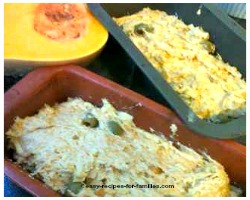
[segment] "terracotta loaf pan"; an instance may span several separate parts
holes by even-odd
[[[87,70],[77,66],[63,66],[59,67],[47,67],[38,69],[32,72],[6,92],[4,96],[5,109],[4,114],[5,132],[10,128],[16,116],[23,117],[33,115],[46,103],[50,105],[67,100],[68,97],[79,97],[96,105],[101,105],[101,99],[106,98],[119,110],[125,111],[134,116],[134,120],[137,126],[147,130],[151,127],[158,132],[161,132],[167,135],[170,133],[169,126],[174,122],[178,127],[178,134],[176,137],[181,143],[190,146],[199,151],[205,150],[213,158],[222,164],[229,175],[231,181],[236,183],[245,188],[246,182],[246,147],[232,140],[222,140],[207,138],[195,133],[186,127],[174,112],[136,93],[114,83]],[[27,172],[11,162],[10,154],[5,149],[5,174],[20,186],[36,196],[61,196],[47,187],[41,181],[31,178]],[[139,103],[143,106],[134,106]]]

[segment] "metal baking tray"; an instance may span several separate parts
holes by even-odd
[[[203,29],[209,32],[212,42],[215,43],[217,50],[225,61],[236,66],[246,80],[246,34],[244,29],[231,19],[227,15],[212,4],[160,4],[156,3],[150,4],[146,3],[138,4],[88,4],[93,13],[106,27],[114,38],[135,63],[142,73],[159,93],[166,102],[165,104],[173,109],[177,113],[187,126],[196,132],[209,137],[224,139],[241,137],[246,135],[246,115],[240,117],[224,123],[218,124],[199,119],[187,105],[146,59],[125,34],[115,23],[112,18],[135,13],[145,7],[166,11],[167,13],[176,15],[186,23],[203,27]],[[201,15],[197,15],[197,10],[201,8]]]
[[[214,159],[221,163],[228,174],[231,181],[245,190],[246,184],[246,147],[232,140],[222,140],[205,137],[195,133],[186,127],[174,112],[167,108],[147,98],[98,75],[83,68],[72,65],[64,66],[44,67],[36,70],[30,73],[7,91],[4,95],[4,126],[5,132],[10,128],[13,123],[16,116],[24,117],[34,115],[44,104],[53,105],[57,102],[63,102],[69,97],[79,97],[96,105],[101,105],[101,99],[106,98],[118,109],[129,113],[134,117],[134,121],[137,126],[149,132],[152,127],[155,131],[155,134],[163,133],[168,139],[171,134],[169,127],[172,123],[176,124],[178,128],[178,133],[175,137],[176,140],[200,152],[205,151]],[[4,158],[4,173],[12,180],[20,186],[35,196],[61,196],[48,187],[42,182],[29,176],[28,172],[12,162],[13,157],[11,152],[7,150],[5,144]],[[140,102],[141,106],[135,106]]]

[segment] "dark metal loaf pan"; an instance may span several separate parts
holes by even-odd
[[[206,136],[224,139],[229,138],[237,138],[246,134],[246,117],[245,115],[227,122],[219,124],[212,123],[199,119],[187,105],[146,59],[125,34],[115,23],[112,19],[112,17],[118,17],[134,13],[145,7],[149,7],[153,9],[157,9],[165,11],[170,14],[175,14],[187,24],[193,24],[197,26],[201,26],[210,33],[211,40],[215,43],[217,50],[225,61],[238,67],[244,78],[246,78],[246,38],[245,31],[235,22],[213,5],[211,4],[88,4],[95,16],[104,24],[111,34],[124,49],[137,65],[146,78],[150,81],[155,88],[167,102],[172,109],[178,114],[188,127],[196,132]],[[201,15],[198,16],[196,13],[199,8],[201,9]]]

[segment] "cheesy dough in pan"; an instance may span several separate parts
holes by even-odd
[[[97,107],[79,98],[75,98],[51,107],[46,106],[40,110],[38,114],[21,119],[17,117],[13,125],[6,133],[9,149],[15,149],[14,158],[15,162],[30,171],[31,175],[41,180],[54,190],[62,194],[72,196],[228,196],[232,195],[229,178],[224,170],[223,166],[208,156],[200,155],[190,148],[180,144],[175,144],[167,139],[138,128],[133,122],[133,117],[125,112],[118,111],[104,98],[102,107]],[[148,184],[161,185],[174,185],[174,188],[103,188],[95,189],[86,187],[86,185],[111,185],[109,184],[120,185],[144,185]]]
[[[232,118],[236,118],[245,113],[246,97],[246,83],[242,78],[241,74],[237,71],[236,67],[231,66],[223,61],[219,55],[215,55],[215,45],[209,41],[209,33],[205,32],[202,28],[191,25],[187,25],[175,16],[169,15],[162,11],[145,8],[137,13],[119,18],[113,18],[117,23],[129,37],[136,46],[152,64],[155,68],[182,98],[192,110],[196,113],[199,118],[208,120],[214,122],[221,122],[226,121]]]

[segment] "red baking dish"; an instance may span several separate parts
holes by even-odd
[[[23,117],[35,114],[45,103],[51,105],[57,102],[65,101],[69,97],[79,97],[96,105],[101,105],[101,98],[107,98],[118,110],[122,110],[127,112],[134,116],[134,120],[136,125],[146,130],[152,128],[157,132],[163,133],[167,136],[170,134],[169,127],[174,122],[178,127],[178,134],[175,138],[182,143],[192,147],[198,151],[205,150],[213,158],[220,162],[225,168],[232,182],[235,182],[244,188],[246,184],[246,147],[232,140],[220,140],[205,137],[195,133],[187,128],[171,110],[113,82],[80,67],[71,65],[71,66],[48,67],[40,68],[32,72],[6,92],[4,96],[4,113],[5,117],[4,122],[6,131],[10,128],[16,116]],[[5,150],[5,162],[4,171],[6,175],[23,188],[36,196],[61,196],[47,187],[41,181],[31,178],[27,172],[11,162],[9,153]],[[143,106],[134,106],[139,103]]]

